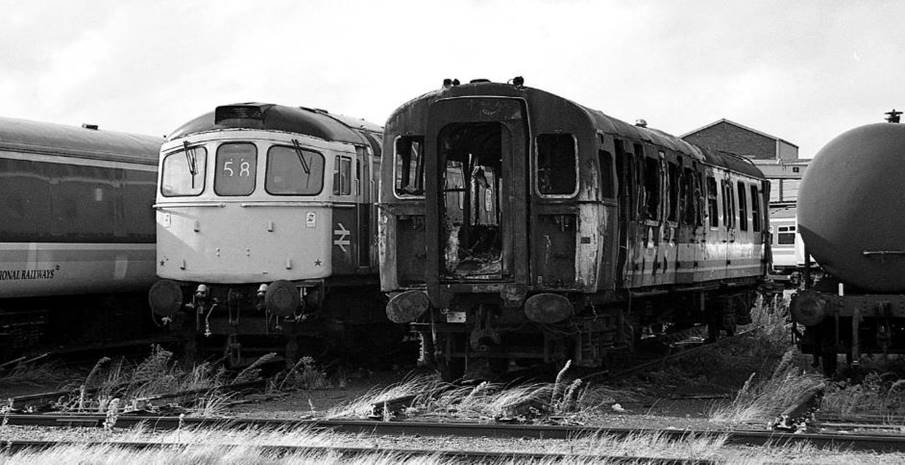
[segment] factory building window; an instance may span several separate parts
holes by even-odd
[[[351,158],[344,156],[336,156],[334,166],[333,194],[338,195],[351,195]]]
[[[299,145],[293,146],[272,146],[267,152],[267,168],[265,182],[265,190],[272,195],[316,195],[320,193],[323,187],[324,157],[319,153],[303,149]]]
[[[760,197],[759,192],[757,186],[750,186],[752,209],[752,230],[755,232],[760,232],[762,228],[761,216],[760,201]]]
[[[254,191],[255,186],[257,159],[257,147],[251,143],[226,143],[219,146],[217,150],[214,183],[214,190],[217,195],[226,196],[247,196]]]
[[[739,229],[742,231],[748,231],[748,224],[747,217],[748,213],[746,193],[745,184],[740,181],[737,184],[738,192],[738,196],[739,210],[738,208],[739,216]]]
[[[706,187],[707,205],[710,227],[715,228],[719,227],[719,225],[717,191],[717,184],[715,178],[708,175]]]
[[[542,134],[537,137],[536,144],[537,148],[536,179],[538,193],[546,197],[563,197],[575,195],[577,191],[577,144],[575,138],[570,134]]]
[[[177,196],[197,196],[204,190],[204,184],[207,152],[205,148],[200,146],[189,147],[185,149],[176,151],[165,155],[162,166],[161,185],[161,194],[166,197]]]
[[[424,193],[424,173],[423,148],[423,137],[406,136],[397,138],[395,146],[395,192],[398,197],[422,197]]]

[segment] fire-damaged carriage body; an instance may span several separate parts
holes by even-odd
[[[160,152],[160,180],[157,201],[157,275],[163,279],[155,284],[149,297],[154,310],[163,319],[182,315],[191,351],[193,347],[223,350],[231,363],[238,364],[285,344],[287,358],[293,360],[299,353],[299,345],[316,341],[311,352],[326,346],[342,349],[380,332],[367,325],[385,322],[378,286],[376,247],[372,246],[375,219],[373,201],[377,193],[381,127],[321,110],[251,103],[222,106],[189,122],[170,135]],[[355,328],[365,333],[355,341]]]
[[[602,366],[610,356],[630,351],[643,326],[673,323],[675,328],[709,320],[713,329],[734,330],[734,324],[746,322],[754,291],[765,275],[769,246],[766,242],[768,184],[758,169],[741,158],[710,153],[657,130],[631,125],[544,91],[525,87],[517,79],[513,85],[478,81],[430,92],[403,105],[390,116],[385,129],[384,150],[393,159],[383,165],[378,227],[382,290],[391,296],[386,313],[392,321],[409,323],[422,337],[422,356],[452,377],[460,375],[468,361],[484,360],[495,371],[506,369],[510,360],[560,362],[569,359],[581,366]]]

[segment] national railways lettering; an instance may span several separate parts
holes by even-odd
[[[0,281],[9,280],[48,280],[54,278],[55,269],[52,268],[48,269],[22,270],[0,270]]]

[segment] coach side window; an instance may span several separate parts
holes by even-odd
[[[733,188],[730,182],[724,180],[722,181],[723,195],[723,207],[724,225],[728,229],[734,228],[735,224],[734,220],[735,210]]]
[[[562,197],[575,195],[577,191],[577,144],[575,138],[570,134],[542,134],[537,136],[536,183],[539,195],[547,197]]]
[[[652,220],[659,220],[659,210],[661,198],[660,163],[660,159],[649,158],[645,158],[644,175],[644,182],[645,200],[644,211],[645,219]]]
[[[613,157],[609,152],[600,150],[598,154],[600,169],[601,188],[600,195],[604,198],[615,198],[615,182],[613,164]]]
[[[177,196],[195,196],[201,194],[204,188],[207,150],[201,146],[187,146],[183,149],[165,155],[162,165],[161,184],[161,194],[166,197]]]
[[[742,181],[737,182],[738,194],[739,229],[742,231],[748,231],[747,217],[748,218],[748,208],[747,202],[745,185]]]
[[[760,214],[761,216],[760,205],[760,198],[757,186],[750,186],[752,210],[752,228],[754,232],[760,232],[762,228]]]
[[[667,220],[671,222],[678,222],[680,196],[679,175],[679,169],[677,164],[670,162],[667,165],[668,192],[669,200]]]
[[[398,197],[419,197],[424,195],[423,137],[417,136],[406,136],[397,138],[395,145],[395,192]]]
[[[715,178],[708,175],[706,183],[707,208],[708,208],[709,221],[710,227],[715,228],[719,227],[718,209],[717,190],[717,184]]]

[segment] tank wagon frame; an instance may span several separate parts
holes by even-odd
[[[175,130],[161,150],[161,168],[157,204],[157,274],[162,280],[155,284],[149,297],[155,313],[183,328],[190,358],[202,351],[222,351],[232,364],[243,364],[263,352],[283,347],[288,361],[294,360],[302,349],[317,355],[324,346],[340,350],[381,338],[381,332],[368,326],[386,321],[378,287],[376,248],[372,231],[376,230],[373,200],[377,193],[381,127],[321,110],[254,103],[221,106]],[[328,344],[310,345],[315,340]]]
[[[483,82],[447,86],[406,103],[390,116],[386,126],[383,152],[394,158],[382,166],[379,226],[382,289],[391,296],[386,313],[392,321],[409,323],[422,339],[422,359],[439,367],[448,378],[460,375],[467,363],[485,363],[494,371],[505,370],[510,362],[572,362],[580,366],[602,366],[616,355],[631,352],[643,328],[686,327],[700,321],[709,321],[713,335],[749,321],[749,308],[766,273],[769,184],[757,168],[742,158],[707,152],[663,132],[626,123],[544,91],[525,87],[517,80],[510,84]]]

